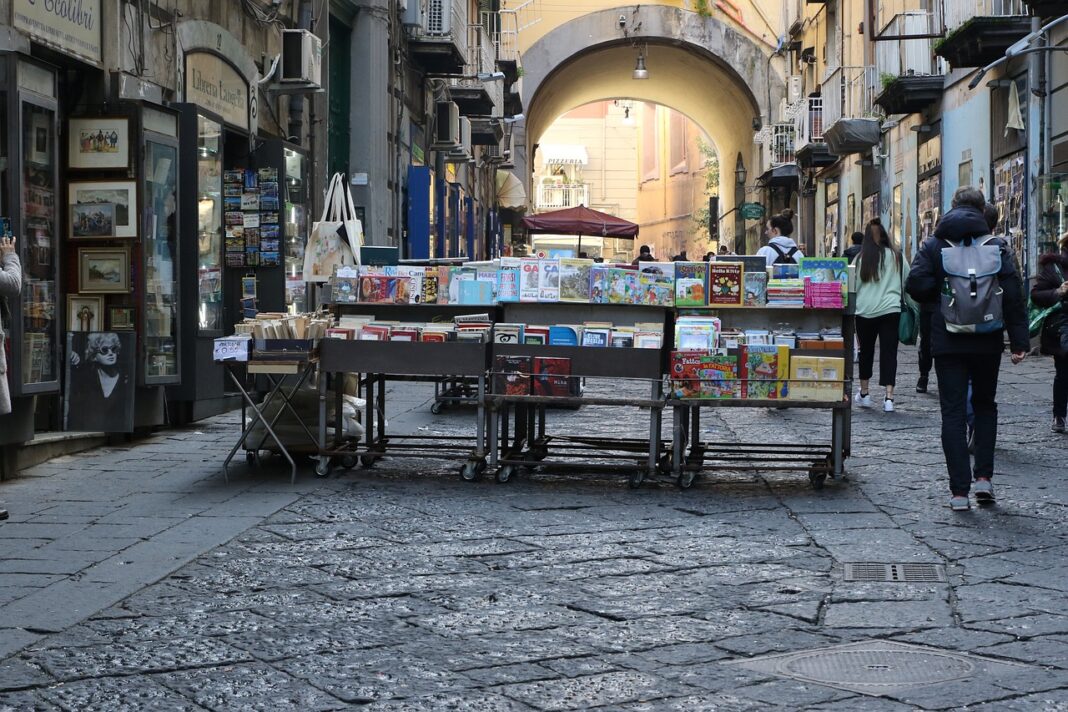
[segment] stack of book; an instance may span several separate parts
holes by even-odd
[[[675,349],[679,351],[698,352],[710,352],[719,347],[719,338],[722,327],[719,317],[697,316],[680,316],[677,320],[675,326]]]
[[[493,325],[486,314],[457,316],[453,323],[424,323],[375,320],[372,316],[356,315],[342,316],[337,325],[326,330],[326,336],[339,339],[373,341],[439,342],[454,341],[486,343]]]
[[[659,349],[663,344],[663,325],[659,323],[638,323],[633,326],[618,326],[608,322],[587,322],[580,325],[569,324],[543,325],[508,323],[497,323],[493,329],[493,343],[510,344],[600,347]]]
[[[800,308],[805,306],[805,283],[799,279],[772,279],[768,281],[767,292],[767,307],[795,307]]]
[[[839,309],[843,308],[843,291],[840,284],[835,282],[812,282],[808,277],[804,281],[804,306],[808,308],[834,308]]]

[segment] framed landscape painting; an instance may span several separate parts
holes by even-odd
[[[79,248],[78,257],[79,291],[85,293],[124,293],[130,290],[130,271],[129,252],[122,248]]]
[[[75,208],[84,213],[87,206],[109,204],[113,206],[114,214],[114,232],[108,237],[125,238],[136,238],[138,234],[138,216],[137,185],[136,181],[70,181],[68,185],[69,202],[71,206],[71,238],[93,237],[93,235],[76,235],[77,224],[74,222]]]

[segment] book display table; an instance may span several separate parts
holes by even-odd
[[[720,317],[724,329],[773,331],[784,326],[797,331],[817,332],[828,329],[841,329],[841,348],[793,348],[789,350],[790,362],[796,365],[804,359],[815,362],[820,358],[842,363],[843,367],[836,371],[836,378],[817,381],[788,378],[756,379],[738,378],[737,389],[758,390],[759,395],[776,397],[728,397],[706,398],[679,397],[677,388],[669,395],[666,405],[672,409],[672,451],[660,463],[661,471],[673,475],[680,487],[688,488],[700,472],[712,470],[807,470],[813,488],[820,490],[828,476],[835,477],[844,475],[844,462],[850,451],[854,324],[852,308],[829,309],[766,307],[681,307],[676,310],[679,316],[698,314]],[[735,408],[816,409],[829,411],[831,416],[829,441],[820,443],[744,442],[705,442],[701,432],[701,411],[706,408]]]
[[[529,394],[510,393],[501,380],[516,374],[491,367],[491,381],[496,385],[487,399],[489,415],[489,464],[499,482],[507,482],[519,468],[575,469],[628,472],[631,487],[640,486],[646,476],[656,474],[658,460],[668,447],[662,436],[664,350],[628,347],[492,343],[491,364],[499,364],[501,357],[518,357],[536,364],[538,359],[568,359],[569,373],[565,377],[519,372],[519,376],[535,386]],[[619,326],[656,322],[661,334],[671,325],[671,309],[664,307],[561,303],[510,303],[502,305],[504,324],[578,324],[604,321]],[[578,433],[549,433],[549,409],[587,407],[637,408],[648,411],[648,438],[600,437]],[[643,383],[649,395],[645,400],[631,396],[591,396],[580,393],[579,382],[589,378]],[[559,388],[537,388],[538,380],[554,378]]]

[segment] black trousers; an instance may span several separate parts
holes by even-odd
[[[893,313],[873,318],[855,317],[856,331],[860,349],[859,358],[859,378],[866,381],[872,377],[873,371],[875,343],[878,339],[880,355],[880,369],[879,386],[895,386],[897,363],[898,333],[900,313]]]
[[[922,376],[928,376],[932,368],[931,333],[932,312],[921,308],[919,323],[919,343],[918,347],[919,355],[919,371]]]
[[[997,426],[996,392],[1002,353],[974,353],[935,356],[935,366],[938,382],[942,420],[941,439],[950,479],[950,489],[953,494],[965,495],[969,493],[973,475],[966,435],[968,388],[970,380],[972,387],[971,403],[974,410],[975,449],[974,478],[991,478],[993,474]]]
[[[1068,354],[1054,357],[1055,371],[1055,375],[1053,385],[1053,416],[1063,418],[1068,417]]]

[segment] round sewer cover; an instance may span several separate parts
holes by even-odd
[[[975,664],[964,658],[922,650],[850,649],[831,649],[799,654],[781,662],[779,674],[825,684],[873,687],[898,687],[902,685],[921,685],[944,682],[971,676],[976,670]]]

